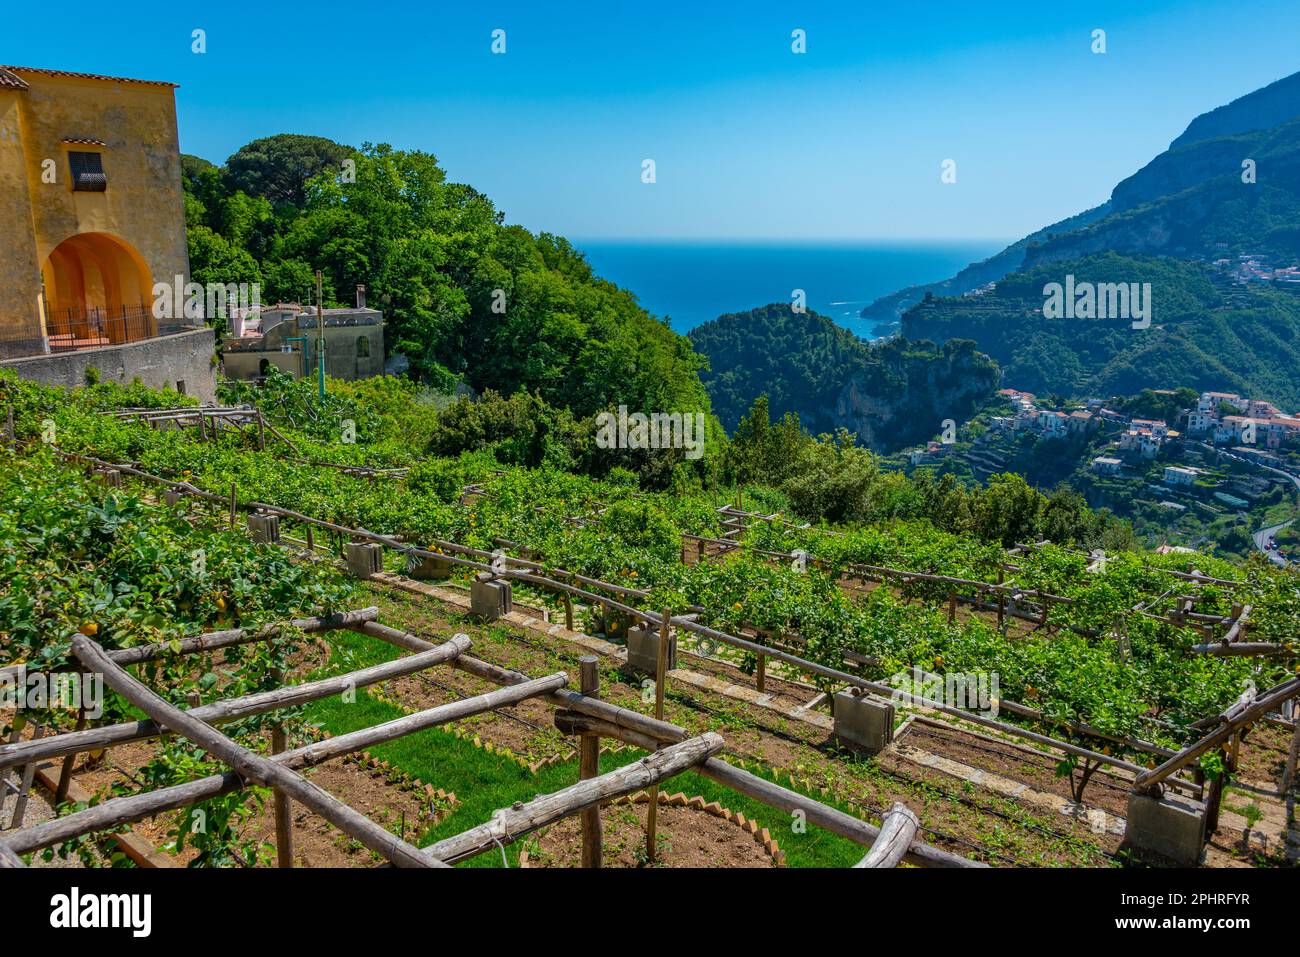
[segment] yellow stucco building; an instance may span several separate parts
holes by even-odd
[[[131,342],[169,331],[153,315],[153,283],[189,280],[174,84],[14,66],[0,66],[0,356],[29,355]]]

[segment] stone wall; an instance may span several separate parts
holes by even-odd
[[[215,401],[215,340],[213,330],[205,327],[180,333],[117,346],[66,353],[0,361],[0,369],[10,370],[22,377],[50,385],[73,387],[85,385],[87,368],[98,369],[101,381],[117,381],[127,385],[137,377],[146,385],[157,388],[168,386],[179,389],[206,402]]]

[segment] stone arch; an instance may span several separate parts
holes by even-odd
[[[156,334],[156,324],[152,316],[153,282],[148,265],[138,251],[123,239],[107,233],[87,232],[68,237],[52,250],[42,266],[46,313],[46,332],[52,347],[83,344],[87,342],[113,343],[130,341]]]

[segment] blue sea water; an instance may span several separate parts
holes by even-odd
[[[875,299],[908,286],[947,279],[969,263],[986,258],[1009,244],[1005,240],[895,243],[877,242],[821,242],[631,241],[602,239],[572,241],[583,252],[597,274],[632,291],[649,312],[670,319],[672,328],[683,333],[724,313],[743,311],[774,302],[790,302],[794,289],[804,289],[809,307],[866,338],[873,338],[872,324],[859,318],[860,310]]]

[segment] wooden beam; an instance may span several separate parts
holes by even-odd
[[[421,670],[454,658],[469,649],[471,643],[466,635],[458,635],[442,645],[431,645],[430,650],[343,675],[203,705],[188,712],[191,717],[209,723],[220,723],[306,703]],[[36,742],[28,741],[0,746],[0,769],[33,761],[98,749],[155,737],[167,730],[153,720],[144,720],[61,734]],[[117,666],[106,653],[105,660]]]
[[[0,869],[25,869],[26,865],[17,854],[8,845],[5,841],[0,840]]]
[[[326,739],[273,756],[270,760],[292,769],[306,768],[435,726],[514,704],[522,700],[546,694],[564,686],[568,676],[561,672],[550,676],[498,689],[487,694],[455,701],[350,733]],[[231,772],[125,797],[114,798],[83,810],[17,832],[9,838],[15,848],[24,853],[63,842],[84,834],[126,824],[238,790],[245,785],[239,775]]]
[[[329,615],[294,619],[281,623],[273,623],[258,629],[233,629],[210,632],[182,639],[178,644],[163,642],[140,645],[106,652],[112,661],[120,665],[127,666],[174,655],[205,652],[240,644],[277,638],[284,626],[308,633],[317,633],[330,630],[349,628],[356,624],[377,619],[378,607],[372,607]],[[0,679],[18,674],[27,665],[11,665],[0,669]]]
[[[587,868],[600,868],[602,859],[602,834],[599,805],[583,810],[581,817],[582,829],[582,867]],[[599,757],[600,739],[598,735],[585,734],[580,736],[580,780],[594,779],[599,776]],[[581,692],[585,697],[599,698],[599,679],[598,658],[592,654],[580,658]]]
[[[880,835],[867,855],[853,867],[858,868],[894,868],[904,859],[919,828],[919,819],[907,806],[896,802],[883,817]]]
[[[80,634],[73,636],[72,649],[75,656],[90,669],[101,672],[106,683],[130,703],[139,708],[161,725],[176,731],[231,767],[241,777],[263,786],[277,788],[322,816],[346,834],[398,866],[417,867],[436,866],[439,862],[424,855],[415,847],[402,840],[301,776],[277,763],[243,748],[209,725],[165,701],[111,660],[99,645]]]
[[[693,769],[698,773],[769,806],[791,813],[803,814],[807,821],[869,848],[874,845],[880,833],[879,829],[854,816],[729,764],[719,758],[711,758]],[[581,729],[589,729],[645,749],[653,748],[654,738],[588,715],[562,712],[556,715],[557,726],[562,722],[567,733],[577,733]],[[981,868],[987,865],[914,841],[904,858],[909,863],[925,867],[964,868]]]
[[[698,765],[724,747],[723,739],[715,733],[707,732],[701,735],[670,746],[610,773],[496,812],[491,821],[438,842],[423,851],[432,858],[452,863],[480,854],[496,846],[510,843],[525,835],[583,810],[648,787]]]
[[[1137,776],[1134,783],[1137,790],[1146,790],[1152,788],[1177,771],[1197,759],[1200,755],[1230,739],[1240,727],[1260,717],[1284,701],[1300,694],[1300,678],[1292,678],[1247,702],[1240,700],[1221,715],[1219,727],[1167,760],[1155,769],[1145,771]]]

